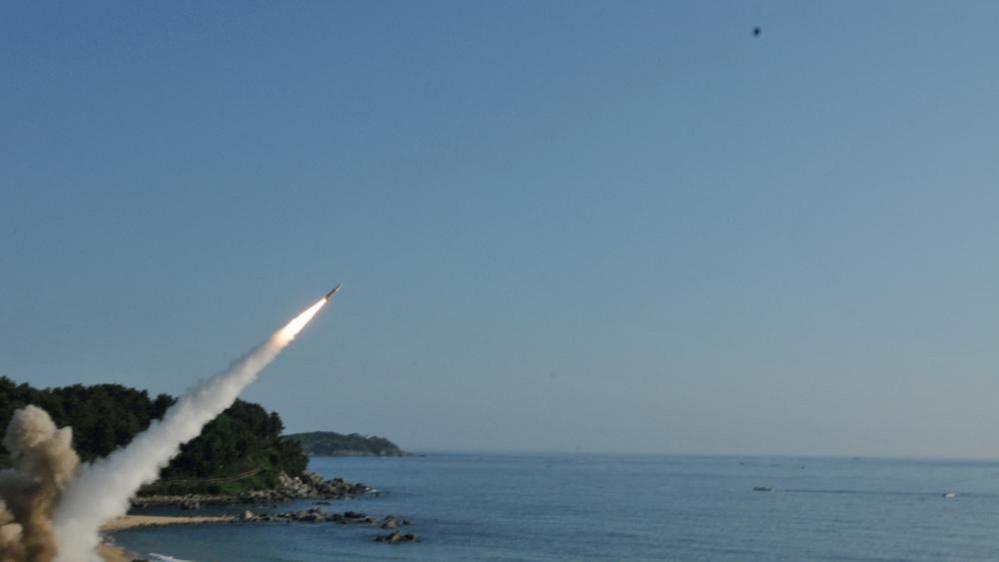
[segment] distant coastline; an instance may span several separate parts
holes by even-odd
[[[356,433],[346,434],[329,431],[316,431],[284,435],[283,439],[297,442],[308,456],[362,456],[399,457],[412,456],[409,452],[403,450],[391,441],[383,437],[373,436],[364,436]]]

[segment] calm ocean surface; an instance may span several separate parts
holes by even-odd
[[[386,495],[324,506],[327,511],[355,510],[378,516],[393,514],[412,519],[421,544],[389,545],[371,542],[378,529],[330,524],[263,524],[137,529],[116,534],[118,544],[144,555],[152,553],[201,562],[330,561],[334,560],[523,561],[942,561],[999,560],[999,462],[847,459],[558,454],[446,454],[407,458],[315,458],[310,467],[327,477],[340,476],[383,490]],[[295,502],[280,509],[307,509],[312,502]],[[753,492],[753,486],[774,486],[775,492]],[[941,497],[950,488],[959,493],[953,500]]]

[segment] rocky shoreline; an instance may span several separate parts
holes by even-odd
[[[386,532],[371,536],[372,541],[389,544],[414,543],[421,541],[416,534],[401,530],[412,525],[411,520],[392,515],[378,517],[357,511],[327,512],[320,506],[329,505],[336,500],[351,500],[366,496],[378,496],[382,493],[360,482],[352,483],[338,477],[328,480],[315,473],[307,471],[299,477],[290,477],[283,473],[279,475],[277,486],[271,490],[261,490],[239,495],[190,494],[186,495],[153,495],[133,498],[132,507],[140,510],[151,507],[177,507],[187,510],[197,510],[204,506],[251,504],[264,509],[255,511],[247,509],[241,514],[198,516],[145,515],[133,514],[108,523],[103,529],[106,534],[137,527],[169,525],[241,524],[264,523],[325,523],[371,527]],[[281,503],[312,498],[316,506],[305,510],[278,512],[273,510]],[[122,560],[122,557],[112,558],[117,552],[111,544],[105,544],[105,559]],[[131,556],[124,560],[134,560]]]
[[[348,500],[367,495],[380,495],[380,492],[361,483],[350,483],[339,477],[327,480],[313,472],[305,471],[302,476],[291,477],[283,472],[279,474],[277,487],[271,490],[257,490],[238,495],[213,494],[151,495],[133,498],[132,503],[133,508],[161,507],[167,506],[190,510],[196,510],[205,505],[231,505],[235,504],[274,505],[279,503],[297,499]]]
[[[411,521],[394,515],[388,515],[380,519],[361,512],[347,511],[340,513],[326,513],[321,507],[315,507],[303,511],[293,512],[257,514],[249,510],[245,511],[240,521],[245,522],[284,522],[333,523],[343,525],[363,525],[393,531],[385,535],[378,535],[373,538],[377,542],[416,542],[419,538],[413,533],[401,533],[396,529],[412,525]]]
[[[372,536],[372,541],[389,544],[414,543],[421,541],[417,535],[410,532],[404,533],[399,528],[412,526],[412,521],[389,514],[380,518],[360,512],[348,511],[341,513],[327,513],[319,506],[307,510],[276,513],[256,513],[247,509],[242,515],[198,516],[128,515],[107,523],[101,529],[106,534],[104,543],[100,546],[99,555],[106,562],[146,562],[142,559],[136,558],[114,544],[113,533],[134,528],[159,526],[270,523],[329,523],[341,525],[357,525],[377,528],[389,532]]]

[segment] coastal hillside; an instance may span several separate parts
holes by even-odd
[[[314,432],[299,433],[287,435],[285,439],[298,443],[309,456],[407,456],[410,454],[401,449],[388,439],[375,436],[365,436],[355,433],[346,435],[329,431],[318,431]]]
[[[283,425],[279,415],[253,403],[238,401],[203,429],[201,436],[182,447],[181,452],[162,473],[161,480],[142,490],[140,494],[183,494],[188,493],[233,494],[276,487],[280,472],[293,476],[302,475],[309,459],[296,442],[282,439]],[[6,377],[0,377],[0,430],[6,427],[15,410],[29,404],[44,408],[58,426],[71,426],[73,430],[73,445],[82,460],[87,461],[106,456],[113,450],[130,442],[135,435],[147,428],[152,421],[160,418],[176,399],[163,393],[152,399],[146,391],[110,384],[39,389],[26,384],[18,384]],[[0,446],[0,466],[9,466],[8,452]]]

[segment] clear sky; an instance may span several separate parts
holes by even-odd
[[[175,394],[226,365],[341,280],[345,288],[328,309],[244,396],[279,411],[291,431],[326,429],[387,435],[407,448],[950,456],[999,456],[999,4],[991,2],[572,2],[130,2],[6,4],[0,17],[0,373],[41,386],[114,382]]]

